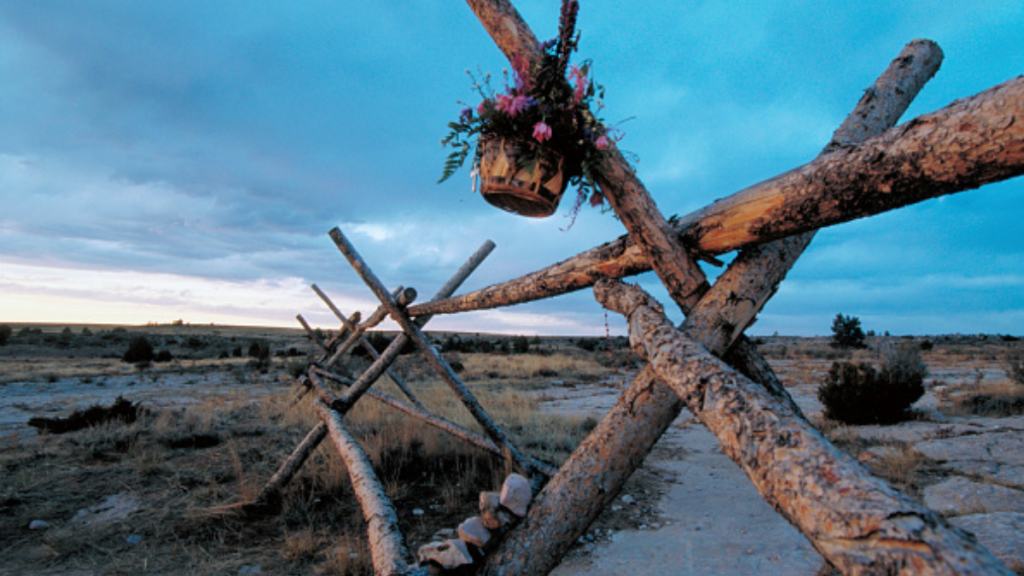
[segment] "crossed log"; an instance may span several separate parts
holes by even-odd
[[[277,494],[308,454],[329,433],[349,467],[370,531],[375,570],[380,574],[423,574],[424,567],[413,565],[379,485],[341,418],[363,394],[376,398],[504,457],[532,477],[537,496],[524,521],[510,531],[488,558],[482,574],[547,574],[613,497],[685,406],[716,435],[724,451],[744,470],[763,497],[800,530],[829,562],[845,574],[1010,574],[1008,570],[966,534],[876,478],[854,460],[834,447],[810,426],[768,365],[742,334],[811,241],[816,229],[1016,176],[1024,172],[1024,78],[1018,78],[892,129],[896,122],[941,63],[941,50],[929,41],[910,42],[865,95],[817,159],[801,167],[751,187],[681,219],[667,221],[619,152],[612,148],[606,177],[598,184],[630,234],[527,276],[456,297],[450,283],[429,303],[407,306],[394,301],[337,228],[330,235],[383,304],[371,318],[392,315],[404,331],[358,379],[328,369],[345,347],[308,373],[307,386],[317,391],[320,420],[261,493],[258,504]],[[597,284],[594,294],[603,305],[628,317],[631,343],[649,364],[558,472],[518,452],[483,411],[419,329],[431,315],[505,306],[558,295]],[[413,405],[370,390],[408,338],[414,341],[481,425],[486,438],[430,416],[404,386]],[[508,0],[466,0],[506,56],[537,59],[539,43]],[[653,269],[688,318],[678,330],[665,319],[660,305],[639,289],[612,280]],[[742,251],[712,288],[695,260],[738,249]],[[364,327],[350,322],[317,290],[350,332],[346,344],[360,341]],[[321,376],[350,386],[340,398],[325,388]]]
[[[692,387],[669,386],[674,357],[647,357],[650,363],[536,499],[527,517],[491,556],[484,574],[543,574],[548,572],[620,488],[685,403],[718,437],[723,449],[748,472],[761,494],[787,517],[835,567],[847,574],[1009,574],[1004,567],[971,539],[902,496],[878,504],[870,499],[880,483],[856,462],[846,461],[806,423],[762,359],[744,342],[730,348],[813,237],[814,229],[1017,175],[1024,171],[1024,127],[1017,119],[1024,111],[1024,81],[1020,78],[887,132],[941,63],[941,51],[931,42],[913,42],[867,92],[818,160],[715,204],[670,226],[621,157],[615,155],[609,177],[600,187],[629,232],[629,241],[620,239],[533,274],[409,313],[440,313],[524,302],[587,287],[600,279],[620,277],[653,268],[688,317],[684,330],[764,385],[761,399],[748,386],[711,403],[703,396],[715,374],[704,365],[677,376]],[[466,0],[505,55],[537,59],[537,40],[510,3],[504,0]],[[775,241],[742,253],[710,292],[689,252],[713,254]],[[798,457],[821,466],[808,471],[789,459],[767,474],[757,459],[774,445],[789,446]],[[767,420],[783,421],[782,429],[769,429],[746,408],[767,405]],[[654,323],[631,324],[631,339],[643,340]],[[739,423],[732,428],[710,426],[718,421]]]

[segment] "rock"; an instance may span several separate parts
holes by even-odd
[[[412,514],[415,516],[421,516],[425,514],[424,510],[419,508],[416,508],[412,510]]]
[[[924,502],[927,507],[941,514],[948,515],[957,515],[974,514],[980,512],[1024,512],[1024,492],[997,485],[975,482],[959,476],[953,476],[924,490]]]
[[[491,533],[486,527],[482,518],[478,516],[468,519],[458,526],[458,534],[460,539],[479,548],[484,548],[491,539]]]
[[[450,570],[458,568],[472,563],[472,557],[465,543],[462,540],[455,539],[442,542],[435,542],[419,547],[418,554],[420,562],[433,562],[445,569]]]
[[[50,525],[46,522],[41,520],[33,520],[28,524],[28,529],[34,531],[40,531],[49,529]]]
[[[979,542],[1012,570],[1024,568],[1024,514],[1016,512],[999,512],[986,514],[973,514],[949,519],[950,523],[975,535]]]
[[[993,459],[1002,463],[1019,465],[1024,463],[1024,435],[998,432],[987,433],[921,442],[915,445],[915,449],[926,456],[938,461],[954,463],[960,461],[980,461],[987,462]]]
[[[631,495],[627,494],[621,497],[621,502],[626,505],[633,505],[635,502],[635,500]]]
[[[525,516],[532,497],[532,492],[529,481],[524,477],[518,474],[510,474],[503,484],[500,497],[500,504],[520,518]]]
[[[491,530],[496,530],[509,525],[514,521],[513,517],[506,511],[501,508],[500,495],[495,492],[483,492],[480,496],[480,507],[481,517],[485,527]]]
[[[128,544],[133,545],[139,544],[142,540],[142,536],[137,534],[132,534],[126,538],[125,542]]]
[[[432,541],[441,541],[456,537],[457,535],[456,530],[449,528],[441,528],[434,533],[431,538]]]
[[[133,496],[126,494],[116,494],[108,497],[103,503],[84,509],[80,509],[71,520],[71,524],[86,525],[115,521],[125,519],[132,513],[138,510],[139,505]]]
[[[244,565],[237,571],[237,576],[253,576],[261,573],[262,569],[260,565]]]

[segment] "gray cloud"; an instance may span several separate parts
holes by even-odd
[[[360,303],[368,296],[325,234],[340,224],[387,283],[415,285],[426,298],[484,239],[493,238],[499,248],[465,287],[470,290],[540,268],[623,233],[614,218],[585,209],[571,232],[563,213],[544,221],[527,221],[493,211],[471,192],[465,173],[436,186],[444,153],[438,142],[463,100],[474,100],[464,68],[499,71],[507,65],[465,5],[436,1],[366,6],[325,1],[294,3],[35,3],[0,0],[0,118],[0,261],[69,269],[158,274],[225,282],[244,292],[253,281],[280,288],[317,281]],[[794,5],[777,1],[747,6],[718,2],[696,5],[652,4],[639,11],[609,0],[583,5],[581,57],[593,57],[597,79],[607,86],[607,121],[625,120],[623,148],[639,154],[638,170],[666,214],[684,213],[811,159],[885,65],[913,37],[932,37],[944,47],[948,60],[907,116],[926,112],[1020,74],[1011,46],[1024,44],[1024,9],[1016,2],[961,3],[936,11],[927,2]],[[1018,222],[1021,179],[822,232],[759,321],[756,331],[825,332],[835,311],[899,320],[907,330],[993,331],[1024,309],[1015,275],[1024,253]],[[586,292],[491,315],[438,320],[456,325],[477,322],[503,330],[603,330],[603,313]],[[557,16],[551,3],[532,0],[516,3],[541,38],[554,36]],[[647,274],[640,281],[664,300],[656,278]],[[291,316],[259,307],[274,319]]]

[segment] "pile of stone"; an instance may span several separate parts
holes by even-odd
[[[467,519],[459,525],[457,530],[458,538],[429,543],[419,548],[418,555],[421,564],[429,568],[432,573],[440,574],[448,572],[462,571],[467,567],[482,561],[488,551],[494,547],[505,532],[526,515],[527,510],[532,498],[532,492],[529,481],[521,475],[511,474],[505,479],[500,492],[484,492],[480,494],[480,515]]]

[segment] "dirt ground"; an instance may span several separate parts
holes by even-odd
[[[741,471],[721,453],[714,438],[685,413],[670,429],[614,502],[586,533],[554,574],[561,576],[602,575],[671,570],[674,574],[758,574],[793,576],[823,574],[823,561],[804,538],[759,497]],[[883,449],[906,445],[916,454],[942,455],[915,459],[906,487],[914,496],[940,507],[943,487],[950,481],[969,482],[986,489],[1010,490],[1008,500],[988,499],[969,506],[962,502],[944,513],[978,534],[980,540],[1020,573],[1024,573],[1020,539],[998,542],[983,529],[997,520],[1010,523],[996,528],[996,536],[1024,523],[1024,462],[1018,462],[1024,436],[1024,418],[950,417],[936,411],[944,392],[962,387],[978,387],[1006,381],[1003,361],[1007,348],[1019,345],[994,338],[961,337],[947,340],[918,338],[930,373],[925,397],[917,403],[923,418],[892,427],[855,427],[832,431],[869,465]],[[213,369],[201,358],[178,361],[176,367],[139,372],[110,359],[99,378],[65,367],[46,366],[54,375],[23,379],[11,377],[12,372],[26,370],[26,359],[7,355],[0,376],[0,447],[20,447],[46,441],[25,423],[33,416],[58,416],[96,404],[109,404],[122,395],[156,410],[173,410],[218,399],[228,403],[278,403],[290,393],[290,380],[284,372],[245,369],[248,359],[224,360]],[[557,374],[547,367],[535,370],[529,394],[539,400],[540,411],[554,415],[601,418],[637,371],[629,365],[606,372],[603,377]],[[774,338],[762,341],[761,348],[802,409],[813,420],[822,412],[814,390],[836,356],[821,340]],[[28,574],[61,576],[134,573],[120,564],[106,570],[63,560],[48,546],[26,547],[25,542],[46,540],[27,525],[7,527],[19,540],[0,543],[0,575]],[[102,554],[128,554],[133,536],[126,520],[140,504],[122,494],[96,495],[94,503],[63,519],[48,517],[49,524],[85,525],[109,517],[125,526],[119,542],[96,544]],[[936,442],[971,441],[996,437],[1009,448],[1010,458],[997,454],[944,456]],[[164,569],[156,573],[255,574],[273,567],[236,561],[216,564],[198,562],[180,571]],[[311,562],[299,543],[288,543],[300,549],[282,563],[296,573],[338,573],[340,563]],[[9,571],[11,554],[39,553],[38,570],[26,572],[21,557],[16,571]],[[0,510],[0,524],[18,507],[17,494],[8,494]],[[851,353],[839,358],[871,360],[871,350]],[[281,340],[276,346],[283,351],[297,341]],[[3,468],[0,474],[16,474],[15,469]],[[472,371],[470,355],[461,356]],[[313,534],[318,546],[325,535]]]

